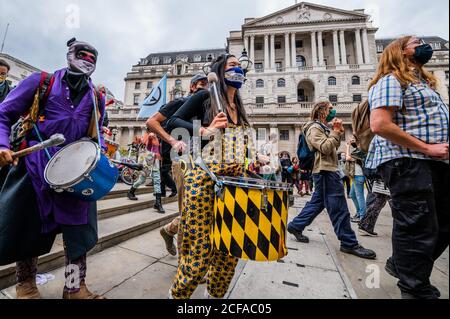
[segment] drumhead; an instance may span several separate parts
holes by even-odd
[[[96,161],[99,153],[98,147],[94,142],[86,140],[88,141],[80,141],[69,145],[59,151],[51,160],[48,164],[45,173],[45,180],[52,186],[65,186],[73,184],[79,180],[84,174],[88,173],[93,165]]]

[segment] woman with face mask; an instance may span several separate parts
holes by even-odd
[[[249,145],[252,139],[250,134],[248,141],[244,138],[246,129],[249,125],[239,92],[245,80],[244,73],[238,60],[234,55],[220,55],[212,65],[212,72],[216,73],[218,78],[218,94],[223,108],[222,112],[208,91],[204,90],[192,96],[175,114],[170,120],[169,127],[174,128],[186,128],[191,134],[202,135],[203,159],[210,171],[219,176],[242,176],[245,171],[245,161],[252,149]],[[185,173],[185,191],[183,205],[182,220],[180,226],[183,234],[178,271],[169,293],[169,298],[180,299],[189,299],[207,272],[207,289],[210,297],[217,298],[223,298],[228,289],[234,274],[238,259],[223,253],[211,246],[211,227],[213,220],[214,198],[214,184],[210,177],[202,168],[196,166]],[[214,137],[214,143],[221,143],[221,152],[217,152],[207,144]],[[194,132],[193,118],[200,119],[201,127]],[[227,128],[225,135],[222,131]]]
[[[392,238],[393,246],[393,259],[386,266],[387,271],[400,279],[398,285],[404,298],[417,298],[434,299],[441,295],[430,283],[430,277],[435,260],[445,251],[449,243],[449,198],[447,193],[449,186],[449,110],[437,91],[437,78],[424,67],[434,54],[432,48],[422,40],[413,36],[406,36],[392,42],[383,52],[377,72],[370,85],[369,100],[371,115],[370,122],[372,130],[376,135],[371,144],[365,166],[370,169],[377,169],[391,194],[391,202],[394,225]]]
[[[304,132],[309,148],[315,151],[315,161],[313,171],[313,177],[315,188],[311,201],[307,203],[302,211],[288,226],[288,232],[294,235],[299,242],[309,243],[308,237],[304,236],[303,232],[325,208],[329,215],[337,236],[341,243],[341,251],[345,253],[352,254],[362,258],[371,259],[376,259],[376,254],[372,250],[366,249],[359,244],[355,234],[351,227],[350,218],[350,213],[348,209],[344,188],[340,175],[338,173],[338,156],[337,151],[341,144],[341,139],[344,133],[342,120],[336,118],[336,109],[335,111],[329,101],[316,103],[311,114],[311,121],[305,125]],[[328,127],[330,122],[332,129]]]

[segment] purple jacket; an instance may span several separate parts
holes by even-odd
[[[64,78],[67,68],[54,72],[55,81],[45,106],[45,121],[38,124],[39,131],[45,140],[54,134],[59,133],[65,136],[66,142],[62,147],[76,141],[86,136],[93,112],[92,94],[93,86],[92,82],[89,83],[91,89],[84,97],[75,109],[70,98],[70,91]],[[60,225],[83,225],[88,223],[88,209],[89,203],[81,201],[65,193],[59,194],[50,189],[44,178],[44,171],[48,161],[45,150],[31,154],[24,158],[27,170],[36,193],[37,203],[43,224],[43,233],[54,231]],[[34,96],[39,86],[41,74],[35,73],[21,82],[0,105],[0,149],[10,149],[9,138],[11,128],[22,115],[26,114],[32,105]],[[100,130],[105,110],[105,101],[101,100],[99,107],[101,113]],[[56,147],[47,149],[52,157],[61,147]],[[33,134],[29,146],[39,143],[37,137]],[[103,138],[101,135],[101,143],[104,148]]]

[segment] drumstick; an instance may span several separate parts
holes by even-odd
[[[12,154],[13,159],[20,158],[28,155],[34,152],[42,150],[51,147],[58,146],[66,142],[64,135],[60,134],[54,134],[56,135],[51,136],[51,138],[32,147],[27,148],[23,150],[16,152]]]
[[[219,112],[223,112],[223,107],[219,97],[217,85],[218,81],[217,73],[212,72],[208,74],[208,81],[211,87],[212,92],[219,111]]]

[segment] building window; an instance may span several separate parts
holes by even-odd
[[[182,65],[177,65],[176,68],[176,75],[181,75],[182,71]]]
[[[353,102],[358,102],[358,103],[362,102],[362,95],[360,94],[354,94],[353,97]]]
[[[259,78],[256,82],[256,88],[264,88],[264,80],[260,79]]]
[[[263,50],[263,43],[255,43],[255,50],[258,51]]]
[[[201,62],[202,58],[202,56],[200,55],[194,55],[194,62]]]
[[[264,104],[264,97],[260,96],[257,96],[256,99],[256,104],[257,108],[262,108]]]
[[[448,80],[449,80],[449,71],[445,71],[445,79]]]
[[[289,141],[290,139],[290,131],[288,130],[280,130],[280,140],[283,141]]]
[[[275,42],[275,49],[279,49],[278,50],[282,48],[281,43],[282,42]]]
[[[279,79],[278,79],[277,83],[277,87],[282,88],[286,86],[286,82],[285,79],[281,78]]]
[[[139,105],[139,102],[140,94],[134,94],[133,102],[133,106],[134,104],[135,106]]]
[[[352,85],[359,85],[361,84],[360,79],[360,77],[358,76],[353,76],[352,79]]]
[[[164,57],[163,62],[164,60],[164,64],[170,64],[172,60],[171,57]]]
[[[441,43],[439,42],[433,42],[435,43],[430,43],[430,44],[434,51],[435,50],[440,50],[441,48]]]
[[[378,44],[377,47],[377,53],[382,53],[384,50],[384,46],[382,44]]]
[[[152,60],[151,59],[153,65],[159,64],[160,60],[160,58],[158,57],[153,57]]]
[[[281,104],[285,104],[286,102],[286,96],[278,96],[278,103]]]
[[[303,41],[301,40],[296,40],[296,48],[303,48]]]
[[[332,103],[337,103],[338,101],[338,96],[335,94],[331,94],[333,95],[329,95],[329,101]]]
[[[175,82],[175,86],[181,86],[182,85],[182,81],[180,79],[176,79]]]
[[[257,140],[260,141],[265,141],[266,139],[266,129],[264,128],[258,128],[257,131]]]
[[[282,63],[283,62],[276,62],[276,71],[279,72],[283,72]]]
[[[306,60],[304,56],[300,55],[299,54],[296,58],[297,63],[297,67],[305,67],[306,65]]]
[[[135,85],[135,90],[140,90],[141,88],[141,83],[140,82],[136,82]]]
[[[147,89],[152,89],[153,87],[153,82],[147,82]]]
[[[255,70],[257,73],[265,71],[264,70],[263,63],[255,63]]]
[[[332,76],[333,77],[329,77],[328,80],[328,85],[331,86],[336,86],[337,84],[336,78]]]

